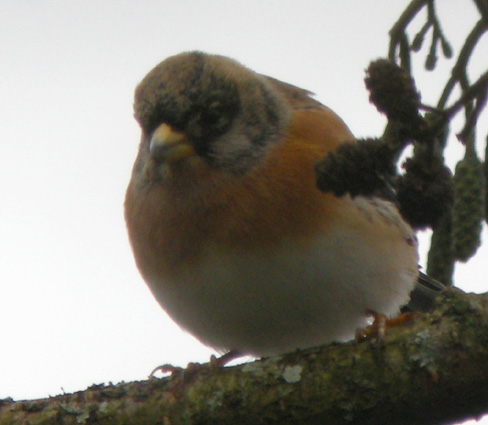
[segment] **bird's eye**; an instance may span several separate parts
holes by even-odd
[[[215,126],[219,127],[219,120],[227,118],[222,104],[221,102],[213,102],[209,107],[203,110],[201,114],[201,118],[202,124],[210,126]]]
[[[220,93],[214,96],[205,102],[196,103],[190,114],[191,118],[186,122],[186,129],[197,139],[207,139],[212,138],[224,133],[229,127],[238,110],[238,104],[233,97],[228,97],[224,96]]]

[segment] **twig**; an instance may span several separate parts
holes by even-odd
[[[405,33],[406,28],[423,7],[427,4],[429,0],[413,0],[407,7],[400,17],[394,25],[389,32],[390,38],[389,55],[388,53],[389,60],[395,62],[396,50],[397,47]]]
[[[469,60],[473,51],[482,35],[488,30],[488,25],[484,19],[480,19],[476,24],[471,32],[466,39],[465,43],[459,54],[457,61],[452,70],[452,74],[443,91],[437,105],[438,109],[444,109],[446,103],[455,85],[459,80],[461,72],[466,69]]]
[[[470,101],[477,98],[482,97],[488,88],[488,71],[482,74],[478,80],[466,89],[457,101],[443,112],[445,121],[450,121],[454,115]],[[437,109],[440,110],[439,106]]]

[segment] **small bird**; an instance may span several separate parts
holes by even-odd
[[[315,165],[327,154],[355,138],[340,117],[316,100],[308,91],[252,71],[230,58],[198,52],[186,52],[166,59],[148,73],[135,90],[135,117],[142,130],[140,145],[125,199],[125,216],[130,241],[137,266],[157,301],[176,323],[203,343],[222,353],[229,351],[255,356],[270,356],[331,342],[353,339],[357,328],[367,325],[367,312],[376,312],[392,317],[408,302],[418,276],[417,242],[414,232],[400,215],[394,203],[377,197],[341,196],[321,192],[316,185]]]

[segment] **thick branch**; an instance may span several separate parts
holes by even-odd
[[[0,424],[115,424],[301,424],[349,424],[353,423],[370,424],[441,424],[464,418],[471,418],[488,411],[488,295],[466,295],[454,289],[441,296],[434,312],[428,315],[419,315],[413,323],[389,331],[382,345],[375,342],[335,344],[230,368],[218,369],[203,366],[192,373],[176,374],[171,378],[106,386],[94,386],[83,392],[42,400],[23,402],[3,401],[0,405]]]

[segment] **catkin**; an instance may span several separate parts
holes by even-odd
[[[457,164],[454,179],[454,190],[453,223],[452,221],[453,231],[454,255],[457,260],[465,262],[475,254],[481,243],[481,238],[482,222],[484,218],[484,175],[482,165],[477,157],[473,155],[474,156],[466,157]]]

